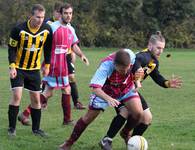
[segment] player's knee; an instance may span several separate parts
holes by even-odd
[[[20,97],[19,95],[14,95],[12,99],[11,98],[11,103],[20,103],[21,98]]]
[[[31,100],[31,107],[36,109],[40,109],[41,107],[40,101],[38,99],[35,99]]]
[[[71,90],[70,86],[65,87],[62,91],[62,94],[65,94],[70,95],[71,91]]]
[[[146,113],[144,110],[144,113],[142,121],[144,124],[150,125],[152,122],[152,113],[150,111],[146,111]]]
[[[38,106],[40,103],[39,99],[34,99],[32,102],[34,106]]]
[[[152,122],[152,114],[148,115],[147,115],[144,120],[144,124],[150,125]]]

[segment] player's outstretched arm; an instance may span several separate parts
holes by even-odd
[[[182,77],[172,75],[172,78],[168,81],[169,83],[169,87],[172,88],[181,88],[183,82],[181,78]]]

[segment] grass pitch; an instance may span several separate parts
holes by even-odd
[[[149,150],[195,150],[195,68],[194,60],[195,56],[195,50],[175,50],[166,50],[160,59],[160,71],[165,77],[170,78],[172,74],[181,76],[183,80],[183,86],[180,90],[172,89],[164,89],[155,84],[150,78],[143,82],[143,87],[140,91],[147,101],[153,114],[153,122],[151,126],[144,135],[149,144]],[[54,96],[50,99],[48,109],[42,113],[41,128],[45,130],[49,135],[47,139],[36,137],[31,134],[31,127],[26,127],[17,122],[17,136],[13,139],[8,139],[7,132],[8,121],[7,117],[8,105],[10,97],[10,92],[9,88],[10,86],[8,70],[7,49],[0,49],[0,129],[0,150],[57,150],[59,145],[69,136],[73,128],[72,126],[62,126],[62,112],[60,102],[61,95],[60,91],[55,91]],[[88,99],[90,91],[88,87],[89,82],[97,67],[101,59],[103,58],[116,49],[90,48],[92,49],[83,49],[90,62],[90,67],[86,67],[78,58],[76,65],[76,76],[79,89],[80,99],[86,106],[88,103]],[[74,150],[99,150],[98,141],[104,136],[115,113],[112,108],[108,108],[105,112],[100,115],[87,129],[82,135],[76,144],[71,148]],[[117,135],[113,142],[113,150],[125,150],[126,147],[122,139]],[[30,102],[28,92],[24,90],[20,110],[21,110]],[[72,109],[72,115],[74,120],[76,120],[86,112],[86,110],[79,111]],[[170,53],[172,57],[165,57]]]

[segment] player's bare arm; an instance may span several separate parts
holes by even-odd
[[[103,91],[101,88],[92,88],[92,92],[94,93],[99,97],[103,99],[108,102],[109,106],[114,107],[116,107],[121,103],[115,99],[114,99]]]
[[[83,53],[80,48],[77,44],[74,44],[73,46],[73,50],[77,56],[79,56],[84,63],[88,66],[89,64],[89,62],[87,58]]]
[[[135,73],[134,75],[135,85],[136,86],[135,91],[137,91],[142,87],[141,82],[144,77],[144,72],[143,68],[139,68]]]

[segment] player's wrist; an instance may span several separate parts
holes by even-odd
[[[165,82],[165,86],[168,88],[172,87],[171,86],[170,81],[168,80],[166,81]]]
[[[15,69],[16,67],[15,63],[11,63],[9,66],[9,69]]]

